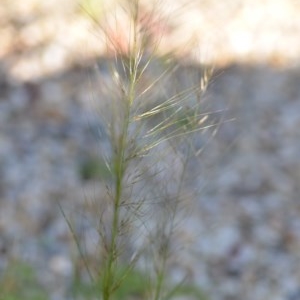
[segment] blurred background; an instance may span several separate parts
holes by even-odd
[[[162,39],[157,53],[162,56],[172,51],[185,73],[213,65],[215,72],[205,96],[205,101],[213,109],[220,109],[235,120],[221,125],[202,153],[202,164],[198,183],[203,189],[197,202],[198,208],[185,222],[178,240],[183,242],[192,241],[196,249],[181,259],[179,268],[189,272],[192,281],[208,295],[208,299],[300,300],[300,57],[300,2],[296,0],[173,0],[141,1],[144,16],[150,15],[154,4],[160,7],[153,19],[147,18],[153,39]],[[74,272],[74,255],[75,249],[69,229],[57,205],[58,199],[67,211],[74,213],[86,209],[86,199],[102,193],[107,174],[104,165],[97,159],[98,151],[100,120],[95,108],[101,99],[101,89],[97,84],[97,78],[109,78],[109,65],[114,53],[99,28],[108,24],[110,38],[125,52],[127,48],[128,21],[119,6],[122,1],[112,0],[60,0],[37,1],[0,0],[0,299],[68,299],[66,295]],[[82,223],[86,247],[92,247],[97,234],[92,227]]]

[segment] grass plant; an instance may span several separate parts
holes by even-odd
[[[92,264],[83,249],[75,227],[65,216],[71,230],[80,254],[80,258],[93,284],[93,295],[97,294],[97,298],[105,300],[127,299],[137,293],[137,299],[167,300],[180,294],[191,294],[197,299],[205,299],[201,292],[194,287],[184,283],[185,276],[177,283],[172,280],[172,265],[181,246],[176,244],[176,232],[180,228],[182,219],[189,206],[189,200],[193,199],[195,190],[189,185],[190,180],[195,177],[194,169],[199,160],[199,154],[202,147],[201,140],[202,131],[219,126],[218,122],[211,122],[210,113],[206,112],[202,104],[202,95],[208,84],[212,70],[203,68],[193,74],[188,73],[181,75],[179,67],[171,52],[159,57],[157,50],[164,31],[161,24],[167,24],[166,20],[160,19],[161,15],[158,6],[146,11],[140,0],[123,1],[122,15],[126,15],[127,25],[123,36],[113,32],[119,20],[116,13],[113,24],[100,26],[95,19],[95,15],[86,10],[100,30],[113,57],[108,80],[102,77],[100,71],[98,83],[103,94],[94,97],[100,119],[104,129],[100,143],[101,169],[109,173],[101,194],[94,200],[96,220],[95,227],[100,241]],[[89,164],[83,171],[83,176],[88,177],[95,172],[95,168]]]

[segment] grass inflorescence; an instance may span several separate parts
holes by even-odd
[[[194,175],[190,162],[197,163],[202,145],[199,138],[204,130],[218,126],[219,122],[211,123],[210,116],[202,106],[202,96],[207,87],[212,69],[199,68],[198,73],[184,75],[185,82],[181,83],[180,67],[171,52],[160,57],[157,51],[165,27],[168,22],[164,19],[160,20],[159,8],[153,6],[150,10],[145,8],[139,0],[123,2],[122,16],[126,15],[126,25],[123,36],[114,31],[119,20],[117,14],[108,25],[98,25],[112,56],[109,79],[102,78],[99,71],[99,83],[102,94],[95,98],[100,120],[104,127],[105,147],[100,152],[100,164],[86,163],[81,170],[82,178],[87,179],[94,176],[99,180],[106,178],[102,194],[97,199],[96,230],[99,237],[99,246],[92,264],[85,255],[73,225],[68,220],[68,224],[71,229],[85,267],[90,275],[94,295],[103,300],[124,299],[137,294],[138,299],[151,299],[156,300],[169,299],[182,294],[191,295],[198,299],[204,299],[202,293],[196,288],[184,283],[185,276],[177,283],[172,282],[172,273],[171,266],[177,251],[176,234],[189,201],[193,196],[193,191],[189,186],[189,181]],[[97,25],[94,13],[91,17]],[[80,284],[86,288],[90,285]],[[103,171],[109,174],[104,176]]]

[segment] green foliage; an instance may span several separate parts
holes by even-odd
[[[6,269],[3,274],[0,278],[0,300],[46,300],[48,299],[46,291],[40,285],[37,280],[36,274],[31,266],[23,262],[18,261],[10,264]]]
[[[189,300],[193,299],[198,300],[209,300],[208,296],[198,287],[197,287],[193,285],[183,284],[176,287],[165,297],[165,300],[170,300],[178,296],[185,297],[185,299],[189,299]]]
[[[129,299],[133,296],[136,296],[141,299],[144,299],[144,297],[148,291],[149,283],[146,276],[141,272],[134,270],[127,271],[125,267],[120,267],[117,271],[121,279],[122,274],[126,274],[123,279],[118,286],[113,295],[113,300]],[[99,282],[95,283],[84,283],[81,281],[74,281],[72,290],[76,297],[88,299],[93,299],[98,296],[101,292],[103,285],[103,277],[101,277]]]
[[[129,273],[125,267],[120,267],[117,271],[118,274],[126,274],[118,287],[115,291],[112,298],[113,300],[134,299],[140,299],[142,300],[151,298],[148,296],[151,292],[150,287],[150,280],[149,275],[135,269],[130,269]],[[208,298],[203,291],[199,288],[193,285],[187,284],[182,283],[171,290],[163,299],[166,300],[170,300],[176,297],[187,297],[184,299],[208,300]],[[95,284],[91,283],[83,283],[83,281],[74,280],[72,291],[76,298],[83,299],[94,299],[99,298],[103,284],[102,285],[101,277],[99,282]]]
[[[10,264],[3,274],[0,278],[0,300],[48,300],[49,298],[46,292],[38,282],[35,272],[31,266],[22,262],[15,262]],[[119,275],[127,273],[116,290],[113,296],[113,300],[134,299],[147,299],[147,295],[149,294],[149,276],[143,272],[133,269],[127,272],[125,267],[120,267],[118,270]],[[72,288],[72,293],[76,299],[94,299],[98,298],[102,287],[102,283],[101,281],[96,284],[90,283],[85,283],[80,280],[74,280]],[[171,291],[165,298],[165,300],[178,296],[183,296],[187,299],[208,300],[208,299],[200,289],[192,285],[181,284]]]
[[[91,180],[95,179],[102,180],[108,180],[112,177],[111,173],[105,163],[101,159],[97,158],[89,158],[85,160],[84,160],[80,166],[79,169],[80,177],[84,180]]]

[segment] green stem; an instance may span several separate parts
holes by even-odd
[[[127,65],[129,84],[128,89],[122,89],[123,93],[122,102],[125,101],[125,110],[124,119],[122,123],[122,128],[120,136],[116,139],[116,136],[112,136],[115,142],[114,173],[115,171],[115,186],[113,214],[111,237],[111,240],[109,245],[107,262],[105,265],[103,286],[102,295],[104,300],[111,300],[113,291],[116,287],[117,278],[116,277],[118,254],[118,241],[120,218],[120,208],[124,192],[124,180],[128,162],[128,157],[130,157],[127,152],[128,148],[128,137],[129,131],[131,110],[135,99],[135,91],[138,79],[138,72],[141,52],[138,45],[138,10],[139,0],[135,0],[133,8],[134,9],[133,14],[133,46],[129,53],[129,60]]]
[[[131,107],[135,97],[135,89],[137,73],[137,62],[135,56],[133,59],[133,69],[130,64],[130,80],[128,92],[124,96],[122,100],[126,101],[125,115],[124,118],[121,135],[117,141],[114,168],[116,177],[115,192],[113,214],[111,237],[111,241],[109,247],[109,252],[104,275],[104,281],[102,295],[104,300],[110,300],[115,286],[115,269],[118,257],[117,252],[117,243],[119,230],[120,210],[120,205],[123,194],[123,180],[126,170],[126,153],[128,142],[128,133],[130,122],[130,117]]]

